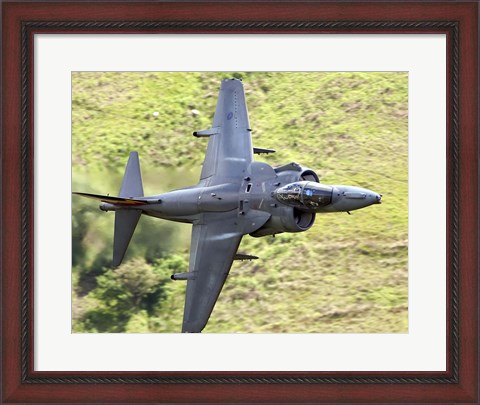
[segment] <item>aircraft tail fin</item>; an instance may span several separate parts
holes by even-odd
[[[143,199],[144,195],[138,152],[131,152],[126,167],[121,187],[118,196],[119,197],[77,192],[72,193],[80,196],[95,199],[101,201],[100,209],[104,211],[115,210],[115,216],[114,235],[113,258],[113,264],[115,267],[121,264],[142,212],[141,208],[137,208],[137,206],[142,206],[150,203],[151,201]]]
[[[118,206],[125,206],[144,205],[149,203],[152,201],[145,199],[135,199],[119,197],[112,196],[87,193],[79,192],[74,192],[71,194],[78,195],[84,197],[94,199],[106,203],[114,204]]]

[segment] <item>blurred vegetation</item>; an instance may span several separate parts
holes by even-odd
[[[208,128],[212,122],[221,78],[243,78],[255,146],[277,149],[277,153],[255,157],[275,166],[295,161],[315,170],[326,184],[347,184],[370,188],[383,194],[383,204],[352,212],[318,215],[315,225],[308,232],[260,238],[245,237],[238,251],[259,256],[259,261],[235,262],[207,326],[203,332],[253,332],[388,333],[408,331],[408,76],[406,72],[270,72],[232,73],[74,72],[72,76],[72,190],[117,195],[129,151],[139,151],[146,195],[195,184],[198,180],[207,140],[191,137],[192,131]],[[95,201],[73,196],[72,201],[73,332],[181,332],[186,283],[170,281],[170,274],[188,270],[190,226],[142,216],[122,266],[111,268],[114,214],[100,212]]]

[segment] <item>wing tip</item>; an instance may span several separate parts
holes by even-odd
[[[206,326],[206,322],[196,321],[190,321],[192,322],[187,322],[183,324],[182,329],[182,333],[201,333],[205,326]]]
[[[242,88],[243,90],[243,83],[241,79],[233,78],[229,78],[227,79],[223,79],[221,83],[221,89],[224,90],[229,89],[229,88],[233,90],[233,89],[237,89]]]

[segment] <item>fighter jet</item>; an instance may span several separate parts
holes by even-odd
[[[122,261],[141,214],[168,220],[192,224],[189,268],[187,272],[171,275],[172,279],[187,282],[182,332],[187,333],[201,332],[206,325],[231,268],[234,260],[256,259],[256,256],[236,253],[242,238],[246,234],[255,238],[287,232],[303,232],[312,227],[317,213],[348,212],[381,203],[381,195],[365,188],[341,185],[327,185],[319,182],[319,177],[314,171],[297,163],[290,163],[277,167],[254,160],[254,154],[274,153],[274,149],[256,148],[252,146],[251,129],[242,81],[237,79],[227,79],[222,81],[213,121],[211,128],[194,132],[193,136],[209,138],[199,182],[193,186],[153,196],[144,196],[138,153],[131,151],[118,197],[83,193],[74,194],[99,200],[101,211],[115,211],[113,265],[118,266]]]

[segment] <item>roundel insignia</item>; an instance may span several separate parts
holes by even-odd
[[[227,115],[227,120],[231,120],[233,117],[233,112],[229,112]]]

